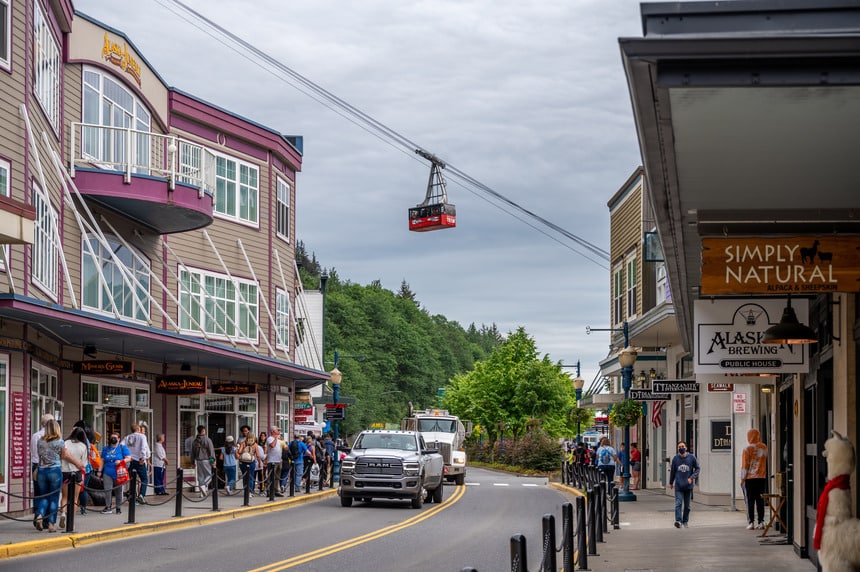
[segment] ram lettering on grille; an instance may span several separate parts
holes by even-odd
[[[356,462],[355,470],[356,474],[367,475],[402,475],[402,463],[399,459],[376,458],[362,458]]]

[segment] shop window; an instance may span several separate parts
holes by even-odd
[[[205,411],[222,412],[232,412],[234,408],[234,401],[232,396],[212,394],[213,395],[205,395]]]
[[[133,252],[112,236],[107,237],[107,244],[103,244],[97,236],[90,236],[84,240],[82,248],[83,274],[82,303],[85,308],[113,316],[115,312],[124,318],[143,323],[147,321],[150,315],[149,298],[149,265],[137,252]]]
[[[182,269],[179,275],[180,327],[189,334],[200,330],[216,336],[245,339],[253,343],[257,341],[258,293],[256,284],[222,275],[199,270]]]
[[[32,274],[33,282],[53,298],[57,296],[59,254],[55,234],[57,226],[57,214],[43,190],[42,190],[34,180],[32,198],[36,214],[34,226],[34,238],[31,250]]]
[[[0,196],[9,197],[11,196],[11,164],[7,161],[1,158],[0,159]],[[5,263],[9,258],[9,250],[8,245],[3,245],[2,248],[3,248],[5,257],[0,259],[0,270],[5,270],[6,265]],[[0,0],[0,6],[3,6],[3,0]]]
[[[132,401],[132,390],[130,387],[112,386],[102,386],[103,396],[104,405],[116,407],[131,407]]]
[[[58,398],[57,371],[37,363],[33,363],[31,367],[30,381],[31,403],[31,432],[35,432],[40,429],[39,425],[42,415],[49,413],[53,415],[55,419],[62,419],[63,404]]]
[[[623,269],[619,264],[613,271],[613,313],[612,317],[614,325],[620,324],[623,320],[624,283],[623,280]]]
[[[277,400],[276,423],[281,433],[287,440],[289,435],[289,425],[290,403],[289,398],[283,397],[278,397]]]
[[[222,155],[216,155],[215,190],[215,202],[214,209],[217,215],[241,222],[258,225],[259,170],[256,166]]]
[[[11,70],[11,0],[0,0],[0,67],[8,71]]]
[[[239,397],[239,404],[238,411],[245,413],[257,413],[257,397]]]
[[[58,45],[50,26],[44,15],[40,2],[34,1],[33,29],[34,69],[34,93],[51,125],[56,129],[59,124],[59,107],[60,61]]]
[[[627,259],[625,264],[626,286],[626,308],[627,306],[626,319],[634,318],[637,314],[637,301],[638,283],[637,260],[635,256]]]

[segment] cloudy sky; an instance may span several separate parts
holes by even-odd
[[[280,0],[182,0],[188,6],[397,133],[514,202],[587,241],[609,250],[608,201],[640,163],[630,101],[621,63],[618,37],[642,35],[638,2],[626,0],[426,0],[298,1]],[[580,254],[584,249],[541,224],[509,209],[461,179],[448,176],[448,199],[457,206],[457,228],[427,233],[408,232],[407,209],[423,200],[430,166],[399,144],[329,109],[268,70],[258,59],[207,33],[172,0],[113,1],[73,0],[76,9],[126,34],[167,84],[281,132],[304,137],[303,169],[297,180],[297,234],[323,265],[355,283],[367,284],[374,280],[395,291],[405,279],[424,308],[467,326],[495,323],[504,334],[522,325],[552,361],[582,362],[584,376],[590,383],[608,349],[609,333],[585,334],[585,327],[608,328],[610,307],[608,262]]]

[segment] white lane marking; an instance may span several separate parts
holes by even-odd
[[[507,487],[510,485],[507,483],[493,483],[494,486]]]
[[[482,484],[479,482],[466,482],[465,485],[468,486],[479,486]]]
[[[522,486],[527,487],[535,487],[542,486],[535,483],[522,483]]]

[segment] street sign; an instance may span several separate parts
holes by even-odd
[[[734,388],[734,383],[708,383],[708,392],[732,392]]]
[[[344,408],[348,405],[345,403],[340,403],[336,404],[330,403],[325,405],[325,410],[332,409]]]
[[[312,401],[314,405],[329,404],[333,404],[333,397],[329,395],[318,397],[313,397]],[[346,404],[355,404],[357,398],[350,396],[339,396],[338,402]]]
[[[649,389],[631,389],[629,392],[629,398],[638,401],[664,401],[669,400],[673,397],[667,393],[655,393]]]
[[[679,393],[683,394],[688,393],[699,393],[699,383],[694,381],[676,380],[654,380],[652,383],[652,391],[659,393]]]
[[[733,413],[743,414],[747,412],[747,393],[732,393],[732,399]]]
[[[324,419],[329,420],[345,420],[345,408],[331,408],[325,410],[324,415]]]

